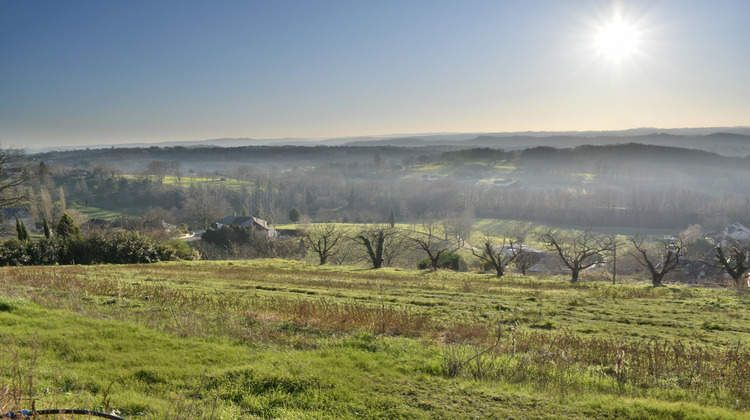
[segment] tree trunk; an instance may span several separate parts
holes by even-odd
[[[383,249],[384,235],[381,231],[376,238],[377,242],[375,250],[372,245],[369,239],[368,239],[362,235],[359,236],[359,238],[365,246],[372,263],[373,269],[377,269],[381,268],[383,261],[383,256],[382,258]]]
[[[494,267],[496,271],[496,276],[497,278],[501,278],[504,274],[503,264],[502,266],[501,262],[500,264],[493,264]]]
[[[663,277],[664,276],[657,274],[659,273],[654,273],[656,274],[652,274],[652,286],[655,287],[664,287],[664,286],[661,281]]]

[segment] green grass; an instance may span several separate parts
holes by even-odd
[[[568,231],[579,231],[583,229],[579,227],[560,225],[548,225],[540,223],[526,222],[508,219],[476,219],[473,225],[473,238],[486,232],[495,237],[500,237],[517,223],[525,223],[534,227],[530,236],[527,236],[527,241],[530,245],[537,246],[541,246],[541,244],[533,244],[534,233],[538,233],[543,232],[549,229],[557,229],[563,232]],[[673,231],[658,229],[652,229],[609,227],[591,227],[590,230],[596,233],[610,235],[619,235],[622,241],[627,241],[627,238],[642,232],[649,237],[658,238],[677,234]]]
[[[254,185],[252,182],[238,179],[218,176],[214,177],[182,176],[178,181],[178,178],[174,176],[165,176],[162,180],[163,185],[175,185],[183,187],[188,187],[191,185],[218,186],[223,186],[230,189],[239,190],[242,186],[249,187]],[[122,177],[131,179],[135,179],[144,177],[149,177],[149,175],[141,175],[123,174]],[[155,180],[157,178],[152,175],[151,178]]]
[[[225,186],[230,189],[240,189],[241,186],[250,187],[254,185],[252,182],[231,178],[220,178],[222,177],[214,178],[192,177],[181,177],[179,181],[176,177],[166,176],[162,182],[166,185],[176,185],[186,187],[188,187],[192,184],[197,184],[211,186]]]
[[[120,208],[116,211],[110,210],[103,208],[91,206],[86,207],[76,202],[72,202],[68,207],[76,210],[85,215],[90,219],[98,219],[112,221],[119,218],[120,214],[137,215],[141,214],[146,208],[132,208],[130,209]]]
[[[727,290],[682,287],[654,288],[641,284],[616,286],[587,281],[574,285],[560,278],[494,277],[467,273],[406,271],[394,269],[370,270],[354,267],[314,266],[295,261],[255,260],[245,261],[160,263],[149,265],[2,268],[0,280],[0,409],[27,408],[31,398],[38,408],[61,407],[117,409],[127,418],[704,418],[744,418],[750,404],[747,343],[750,332],[750,303],[746,297]],[[3,389],[27,390],[33,376],[32,390],[12,399]],[[615,368],[622,350],[623,370]]]

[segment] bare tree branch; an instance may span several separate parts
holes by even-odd
[[[648,270],[654,287],[663,286],[662,281],[667,274],[677,269],[679,265],[679,258],[685,255],[686,246],[681,235],[674,238],[665,238],[659,241],[651,248],[644,243],[645,239],[645,234],[639,233],[630,239],[637,252],[631,254],[636,260],[640,264]]]
[[[414,244],[427,254],[432,271],[437,270],[441,256],[455,252],[460,247],[454,246],[448,241],[442,239],[437,236],[440,227],[438,223],[430,220],[422,223],[420,229],[412,229],[408,236],[408,241]]]
[[[612,250],[614,246],[614,237],[603,235],[598,235],[588,231],[583,231],[564,235],[554,229],[550,229],[539,235],[539,240],[547,245],[548,249],[555,251],[558,255],[563,263],[571,272],[571,282],[577,282],[581,271],[586,269],[601,261],[601,254]]]
[[[21,203],[27,199],[28,190],[24,188],[25,184],[33,178],[33,172],[28,161],[22,151],[15,149],[0,149],[0,208],[11,206]]]
[[[473,255],[492,267],[495,271],[498,278],[504,275],[506,267],[516,259],[518,255],[514,249],[513,240],[504,238],[500,240],[494,238],[488,234],[485,234],[479,247],[472,247],[471,251]]]
[[[312,224],[306,227],[303,235],[303,239],[313,251],[317,253],[321,265],[325,265],[328,259],[336,256],[339,251],[336,247],[339,241],[342,237],[342,233],[338,229],[335,224]]]
[[[716,252],[715,259],[719,266],[725,270],[733,280],[739,289],[744,289],[748,287],[746,276],[750,269],[750,263],[748,260],[748,246],[737,241],[732,241],[724,244],[720,243],[715,244],[715,248]]]

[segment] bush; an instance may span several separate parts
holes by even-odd
[[[222,246],[227,248],[233,245],[244,245],[253,242],[254,238],[253,232],[248,229],[235,225],[228,226],[223,226],[219,229],[209,228],[201,237],[202,241],[216,245]]]
[[[11,265],[12,266],[27,265],[31,259],[28,252],[27,247],[25,243],[15,238],[11,238],[2,243],[0,250],[0,265],[5,266]]]
[[[113,236],[109,238],[109,244],[110,252],[103,256],[102,261],[110,263],[122,264],[137,263],[147,263],[160,261],[159,255],[155,242],[149,238],[141,236],[136,233],[116,232]]]
[[[445,253],[440,255],[437,268],[448,269],[456,271],[460,271],[461,262],[461,258],[458,254],[454,253]],[[431,262],[429,258],[425,258],[424,260],[419,261],[417,265],[418,269],[427,269],[431,268]]]
[[[162,243],[159,247],[160,253],[165,252],[169,252],[164,248],[169,248],[172,250],[174,258],[165,258],[166,254],[160,258],[163,260],[171,260],[175,259],[192,261],[199,260],[201,256],[200,253],[186,242],[178,239],[172,239]]]
[[[85,238],[66,237],[44,238],[34,242],[25,243],[11,238],[0,245],[0,265],[4,266],[9,265],[97,264],[104,263],[123,264],[142,263],[181,259],[181,253],[191,259],[197,259],[197,252],[180,247],[176,248],[170,245],[159,246],[150,238],[127,232],[117,232],[112,235],[105,236],[99,233],[92,234]]]

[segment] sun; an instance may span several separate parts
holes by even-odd
[[[600,54],[613,60],[618,61],[634,56],[638,51],[641,41],[641,37],[640,32],[636,26],[619,20],[616,20],[601,27],[597,32],[595,38],[595,46]]]

